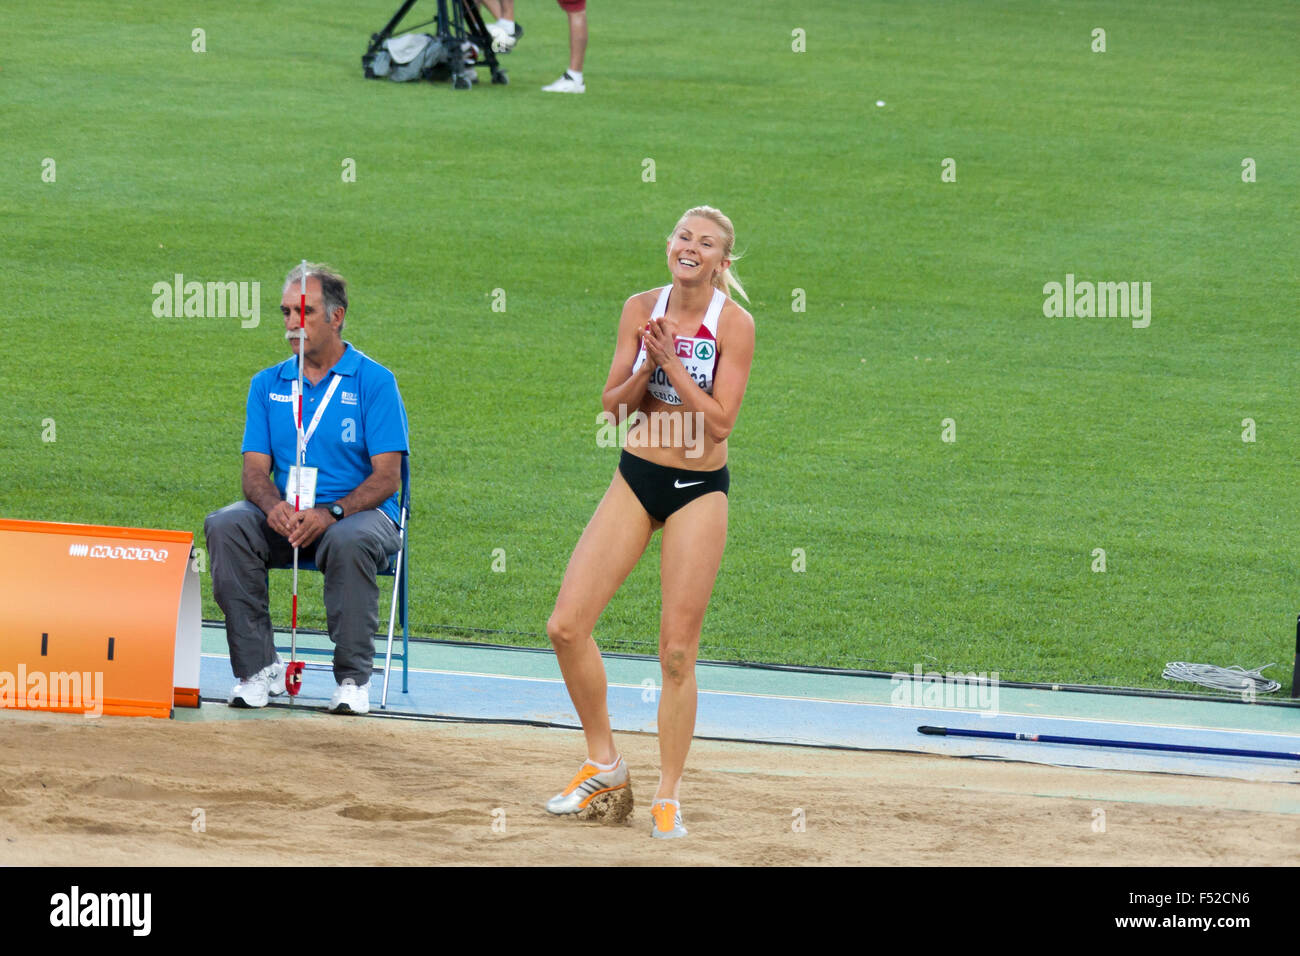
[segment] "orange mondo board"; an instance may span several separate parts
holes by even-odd
[[[199,613],[197,573],[190,563],[193,535],[186,532],[0,519],[0,707],[77,713],[169,717],[174,705],[198,706]]]

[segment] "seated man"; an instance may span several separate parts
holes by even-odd
[[[232,668],[238,680],[229,699],[233,707],[263,707],[271,694],[283,694],[285,666],[276,655],[268,604],[267,567],[291,562],[295,545],[302,560],[313,560],[324,575],[324,599],[330,636],[335,645],[333,672],[338,685],[328,709],[337,713],[367,713],[378,612],[377,571],[387,570],[388,556],[399,548],[398,509],[401,457],[408,449],[407,418],[393,374],[341,339],[347,305],[346,280],[321,265],[307,264],[304,338],[299,333],[301,265],[286,276],[281,307],[294,356],[252,377],[243,442],[242,500],[207,516],[205,527],[215,599],[224,612]],[[303,510],[296,512],[292,498],[286,499],[286,485],[297,454],[296,402],[299,353],[303,364],[304,494]]]

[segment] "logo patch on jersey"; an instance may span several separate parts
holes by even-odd
[[[345,391],[343,391],[341,400],[344,405],[358,405],[358,397],[356,393]]]
[[[275,402],[292,403],[293,400],[292,395],[285,395],[274,393],[268,393],[270,399]]]
[[[683,336],[674,336],[674,350],[682,365],[695,384],[707,394],[712,394],[715,362],[718,350],[716,342],[710,338]],[[674,406],[684,404],[669,380],[665,368],[657,367],[651,375],[647,387],[649,394],[659,401]],[[634,369],[639,369],[645,355],[644,350],[638,356]]]

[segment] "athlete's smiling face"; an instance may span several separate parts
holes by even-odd
[[[702,280],[711,284],[714,276],[720,274],[730,264],[730,260],[724,257],[725,240],[719,227],[711,219],[701,216],[693,216],[679,223],[667,245],[667,257],[670,271],[674,278],[686,281]]]
[[[309,275],[306,284],[305,328],[306,342],[305,356],[310,360],[324,349],[328,350],[333,337],[338,337],[325,319],[320,279]],[[296,355],[299,351],[296,331],[299,326],[299,314],[302,295],[299,282],[294,281],[284,287],[280,309],[284,318],[286,333],[295,333],[289,339],[291,351]]]

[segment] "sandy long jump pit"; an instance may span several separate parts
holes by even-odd
[[[580,732],[526,727],[274,713],[262,719],[177,721],[8,711],[0,714],[0,863],[11,865],[573,865],[589,863],[594,850],[604,865],[1295,865],[1300,854],[1300,792],[1295,785],[1152,773],[1074,769],[1004,761],[702,741],[694,742],[681,792],[686,840],[652,841],[648,806],[657,781],[657,740],[645,734],[616,735],[630,766],[636,803],[630,824],[604,825],[550,817],[541,804],[566,784],[585,756]]]

